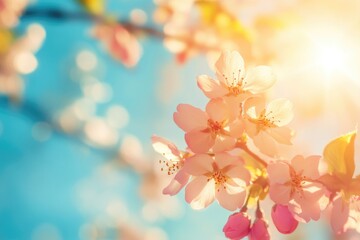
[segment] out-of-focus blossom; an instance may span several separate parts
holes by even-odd
[[[103,43],[110,54],[113,58],[119,61],[127,67],[130,68],[135,66],[138,62],[140,58],[141,54],[141,47],[136,37],[129,32],[129,31],[119,24],[100,24],[95,26],[93,33],[94,37],[98,39]]]
[[[270,238],[269,230],[268,228],[268,224],[264,218],[257,218],[253,224],[251,228],[251,230],[249,234],[249,240],[269,240]]]
[[[225,95],[244,95],[248,93],[253,94],[263,93],[271,87],[272,87],[276,79],[270,68],[265,66],[259,66],[252,69],[245,75],[244,60],[238,52],[234,51],[224,51],[218,60],[215,65],[216,69],[216,73],[218,80],[215,80],[205,75],[199,76],[197,81],[200,88],[208,98],[214,98],[221,97]]]
[[[182,104],[178,105],[177,110],[174,114],[174,120],[177,125],[186,132],[185,139],[190,149],[196,153],[204,153],[211,149],[215,152],[219,152],[231,149],[236,144],[236,138],[242,137],[243,129],[243,123],[236,118],[232,108],[229,108],[223,99],[213,99],[206,105],[206,112],[187,104]]]
[[[34,55],[34,54],[40,47],[45,37],[45,32],[43,28],[37,24],[33,24],[28,27],[26,34],[21,37],[15,40],[9,45],[7,49],[0,53],[0,93],[8,95],[16,99],[20,98],[23,87],[23,83],[19,75],[24,74],[28,74],[34,71],[37,67],[38,63]]]
[[[249,28],[243,24],[239,18],[228,9],[229,4],[224,1],[197,1],[189,0],[183,1],[165,0],[163,1],[156,1],[158,7],[154,14],[155,21],[164,25],[164,31],[165,35],[164,44],[170,51],[176,54],[176,59],[181,63],[185,62],[191,57],[199,53],[204,53],[209,56],[215,53],[219,55],[222,50],[229,49],[239,50],[247,56],[251,57],[252,48],[251,45],[251,32]]]
[[[247,214],[246,212],[240,212],[230,215],[226,223],[223,228],[223,231],[225,235],[228,239],[237,240],[241,239],[245,237],[249,234],[250,230],[251,219],[250,218]]]
[[[187,202],[195,209],[201,209],[206,207],[211,204],[214,200],[216,198],[220,205],[225,208],[232,211],[241,207],[244,203],[246,192],[246,187],[249,183],[250,179],[250,174],[242,165],[242,159],[238,157],[232,156],[226,153],[219,153],[221,154],[216,154],[212,157],[206,154],[198,154],[189,158],[185,161],[184,170],[194,177],[186,187],[185,197]]]
[[[293,116],[292,106],[291,102],[286,99],[278,99],[271,102],[266,106],[263,98],[256,97],[248,100],[245,109],[246,113],[245,130],[248,135],[253,139],[255,146],[259,148],[260,151],[270,156],[274,156],[278,154],[278,150],[277,143],[292,145],[291,141],[294,133],[291,129],[285,126],[292,120]]]
[[[165,165],[161,170],[165,171],[169,175],[176,174],[168,186],[163,190],[163,194],[174,195],[178,193],[187,183],[190,178],[190,175],[184,171],[183,166],[185,162],[186,158],[190,156],[190,153],[180,151],[174,144],[163,138],[157,136],[153,136],[152,139],[153,148],[159,153],[163,155],[168,161],[162,160],[158,160]]]
[[[28,4],[28,0],[0,0],[0,28],[11,28],[17,25],[20,16],[25,8]]]
[[[288,206],[286,206],[279,204],[275,204],[272,209],[271,214],[272,219],[275,226],[280,233],[284,234],[288,234],[292,233],[296,229],[298,225],[298,221],[294,218],[293,214],[289,211]]]
[[[291,160],[291,164],[283,161],[278,161],[274,163],[270,163],[267,168],[270,182],[270,188],[269,192],[271,198],[275,203],[288,206],[290,211],[294,214],[295,218],[300,221],[307,222],[311,220],[319,220],[321,211],[324,209],[322,202],[327,193],[323,185],[316,181],[319,177],[319,169],[318,171],[320,156],[312,156],[305,158],[302,156],[298,155]]]

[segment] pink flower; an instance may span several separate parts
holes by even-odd
[[[187,173],[193,176],[192,181],[186,186],[185,197],[187,202],[195,209],[201,209],[206,207],[212,203],[216,198],[221,206],[231,211],[235,210],[243,205],[246,195],[246,188],[250,180],[250,174],[243,166],[242,158],[232,156],[226,153],[219,153],[212,157],[206,154],[198,154],[188,158],[185,162],[184,168]]]
[[[267,168],[270,182],[270,186],[269,193],[271,198],[275,203],[284,205],[289,207],[289,209],[294,215],[297,220],[307,222],[311,219],[315,220],[319,220],[321,210],[323,210],[326,197],[326,191],[323,185],[315,181],[319,176],[318,166],[319,164],[320,156],[312,156],[305,158],[302,156],[298,155],[291,160],[291,164],[284,161],[279,161],[274,163],[270,163]]]
[[[208,151],[212,148],[213,152],[220,152],[231,149],[235,145],[237,138],[241,137],[243,132],[243,123],[235,117],[235,113],[232,108],[229,107],[223,99],[213,99],[206,105],[206,112],[187,104],[182,104],[178,105],[177,110],[174,114],[174,120],[177,125],[186,132],[185,137],[186,142],[191,150],[196,153],[204,153]]]
[[[197,81],[200,88],[208,98],[216,98],[228,95],[235,95],[237,96],[247,94],[257,94],[262,93],[269,89],[275,82],[275,77],[270,68],[265,66],[259,66],[251,69],[245,77],[244,61],[240,54],[235,51],[224,51],[219,58],[215,65],[216,69],[217,81],[205,75],[199,76]]]
[[[288,234],[292,233],[296,229],[298,225],[298,221],[294,218],[293,214],[289,211],[288,207],[280,204],[275,204],[272,209],[271,216],[274,224],[278,231],[283,234]]]
[[[159,153],[163,155],[168,161],[159,161],[165,164],[165,169],[163,168],[161,169],[167,171],[168,175],[172,175],[175,174],[175,176],[167,187],[163,189],[163,194],[174,195],[178,193],[188,182],[190,175],[184,171],[183,167],[186,157],[188,157],[189,153],[179,151],[177,147],[172,143],[165,139],[157,136],[153,136],[152,139],[153,148]]]
[[[112,24],[114,25],[106,24],[100,24],[95,27],[94,32],[94,36],[98,39],[103,42],[106,47],[113,58],[119,61],[124,64],[127,68],[133,67],[137,64],[140,58],[141,54],[141,47],[136,38],[126,29],[122,26],[118,24]]]
[[[251,230],[249,236],[249,240],[268,240],[270,239],[270,235],[268,229],[268,225],[264,218],[257,218],[253,225],[252,224]]]
[[[293,116],[292,106],[291,102],[285,99],[278,99],[271,102],[266,106],[263,98],[255,97],[257,98],[252,98],[246,101],[244,107],[246,112],[245,131],[253,140],[256,147],[262,152],[270,156],[275,156],[277,153],[277,143],[286,144],[291,145],[291,140],[294,134],[292,130],[285,126],[292,120]]]
[[[224,227],[223,226],[223,231],[225,235],[228,239],[237,240],[241,239],[245,237],[249,234],[250,230],[250,226],[251,222],[250,223],[250,218],[247,214],[247,213],[242,212],[238,212],[231,215],[229,217]]]

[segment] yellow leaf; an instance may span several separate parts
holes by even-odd
[[[354,160],[354,143],[356,134],[356,130],[333,140],[329,143],[325,148],[323,153],[324,159],[328,165],[328,173],[336,176],[342,180],[342,181],[349,182],[351,181],[354,171],[355,167]]]
[[[94,14],[98,15],[103,13],[105,8],[104,0],[77,0],[87,11],[93,14]]]

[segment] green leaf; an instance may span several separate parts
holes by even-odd
[[[354,158],[354,143],[356,135],[356,130],[333,140],[325,147],[323,154],[325,162],[328,164],[328,173],[336,176],[342,180],[349,183],[351,181],[354,171],[355,167]]]

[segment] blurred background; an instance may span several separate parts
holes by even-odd
[[[239,50],[246,62],[246,67],[263,64],[271,65],[279,78],[268,98],[286,97],[294,103],[295,117],[291,125],[297,132],[293,147],[284,148],[284,159],[297,154],[321,154],[323,148],[329,140],[356,128],[360,118],[359,96],[360,80],[360,2],[356,0],[273,0],[215,1],[173,0],[153,1],[147,0],[36,0],[0,0],[0,239],[9,240],[111,239],[136,240],[224,239],[222,228],[230,212],[215,204],[203,211],[194,211],[185,202],[183,192],[174,197],[162,195],[162,189],[170,182],[168,176],[160,171],[159,156],[152,148],[150,138],[154,134],[168,138],[181,148],[185,147],[182,131],[171,120],[178,103],[188,103],[203,108],[208,100],[196,86],[196,76],[203,74],[213,76],[213,64],[223,48]],[[332,239],[330,228],[325,220],[301,226],[290,237],[273,235],[277,239]],[[356,151],[360,147],[357,139]]]

